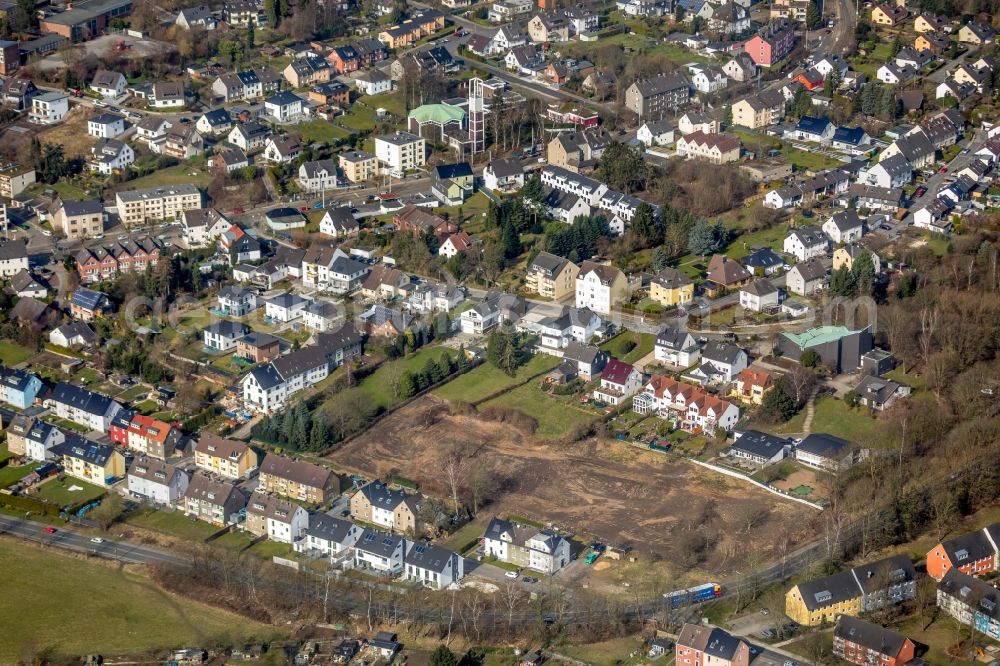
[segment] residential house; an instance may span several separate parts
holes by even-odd
[[[10,292],[19,297],[32,297],[42,299],[46,298],[48,294],[48,287],[41,281],[24,269],[22,269],[10,277],[8,287]],[[0,256],[2,256],[3,249],[0,245]],[[4,261],[0,259],[0,266]]]
[[[878,255],[859,245],[853,244],[841,247],[834,251],[832,267],[832,271],[836,271],[842,268],[852,270],[855,262],[859,257],[866,254],[870,257],[876,273],[881,272],[881,261]]]
[[[743,49],[759,67],[770,67],[786,57],[791,51],[795,43],[795,33],[791,25],[781,22],[773,22],[764,26],[762,30],[744,43]]]
[[[475,241],[464,230],[451,235],[440,245],[438,255],[449,259],[459,254],[464,254],[477,247],[479,243]]]
[[[303,162],[299,167],[297,181],[303,191],[311,193],[323,192],[328,189],[335,189],[340,185],[339,170],[336,162],[330,159],[314,161]]]
[[[855,616],[890,605],[896,605],[914,597],[916,593],[916,571],[906,555],[897,555],[828,576],[795,585],[786,594],[786,615],[803,626],[816,626],[824,622],[835,622],[839,616]]]
[[[783,268],[784,264],[783,260],[779,255],[769,248],[762,248],[752,252],[745,258],[743,263],[746,269],[756,276],[763,277],[774,275],[778,270]]]
[[[26,242],[23,240],[5,240],[0,243],[0,277],[7,278],[11,278],[23,271],[27,271],[30,267]]]
[[[918,71],[911,66],[906,64],[902,65],[892,62],[883,64],[879,67],[876,73],[877,80],[888,85],[900,85],[905,84],[913,80],[918,75]]]
[[[575,302],[576,308],[587,308],[595,312],[602,314],[610,313],[615,305],[625,300],[628,288],[626,276],[620,270],[613,266],[598,263],[584,260],[576,279]]]
[[[827,271],[821,260],[813,258],[796,264],[787,272],[786,283],[787,289],[792,293],[800,295],[810,295],[824,288],[827,276]]]
[[[862,221],[854,209],[848,209],[836,212],[826,219],[822,226],[823,232],[829,237],[830,241],[836,244],[844,244],[859,241],[863,234],[864,226]]]
[[[291,162],[297,159],[302,154],[302,147],[298,135],[292,135],[284,137],[271,136],[267,140],[263,154],[264,159],[272,163],[283,164]]]
[[[547,574],[553,574],[570,563],[570,545],[568,540],[552,530],[535,528],[493,517],[486,529],[482,542],[485,556],[494,557],[503,562]]]
[[[838,127],[834,133],[831,142],[833,148],[852,155],[862,155],[871,149],[871,137],[860,127],[849,128],[845,127]]]
[[[763,312],[770,309],[776,309],[779,304],[779,291],[767,278],[759,278],[742,287],[739,293],[740,307],[757,312]]]
[[[937,587],[937,607],[964,625],[968,625],[975,630],[996,640],[1000,635],[1000,593],[991,583],[983,581],[954,569],[949,570]]]
[[[248,154],[256,152],[264,149],[271,134],[271,130],[256,121],[247,121],[249,122],[238,123],[230,132],[227,136],[227,141]]]
[[[171,506],[180,501],[186,492],[190,481],[188,475],[184,470],[157,459],[141,456],[133,460],[127,471],[127,486],[129,495],[140,500],[163,506]]]
[[[175,25],[187,30],[191,30],[197,27],[208,31],[215,30],[217,23],[209,7],[202,5],[186,8],[180,10],[175,20]]]
[[[269,540],[284,543],[291,544],[302,537],[308,527],[309,514],[303,507],[288,500],[266,495],[259,490],[251,495],[246,505],[244,529],[256,537],[265,537]]]
[[[195,128],[202,136],[218,136],[224,133],[230,132],[234,124],[231,116],[228,110],[223,108],[218,108],[209,111],[201,115],[195,123]]]
[[[168,423],[140,413],[132,409],[122,408],[112,420],[109,433],[112,442],[142,455],[162,460],[171,457],[176,451],[181,439],[181,432]]]
[[[948,24],[944,18],[929,12],[923,12],[914,19],[914,32],[919,34],[926,33],[932,33],[940,31]]]
[[[675,127],[666,121],[646,121],[639,129],[636,136],[637,140],[647,147],[658,146],[665,146],[674,143],[675,139]]]
[[[228,479],[239,479],[245,477],[258,467],[258,460],[257,453],[243,442],[224,438],[204,431],[199,436],[194,448],[194,462],[197,467],[206,471]]]
[[[289,292],[285,292],[264,300],[265,308],[265,314],[268,319],[278,322],[286,323],[302,317],[302,311],[305,307],[308,301],[304,298],[295,293]]]
[[[331,78],[332,69],[329,62],[323,57],[318,54],[313,54],[305,57],[295,58],[282,70],[282,76],[292,87],[296,89],[329,82]]]
[[[214,479],[206,475],[195,473],[191,479],[178,507],[184,514],[219,526],[223,526],[237,523],[240,518],[240,512],[246,508],[246,497],[233,483]]]
[[[419,503],[421,499],[420,494],[410,494],[402,490],[393,490],[380,481],[372,481],[362,487],[350,497],[351,518],[384,527],[396,532],[417,533],[419,521]]]
[[[812,433],[797,444],[795,451],[796,460],[810,467],[836,472],[846,469],[853,465],[855,456],[853,445],[844,439],[823,433]]]
[[[867,168],[862,168],[858,173],[858,183],[885,188],[898,188],[907,185],[912,181],[913,173],[913,166],[902,153],[889,156],[880,156],[879,162]]]
[[[950,48],[951,40],[949,36],[943,32],[926,33],[919,34],[914,41],[914,48],[918,51],[922,52],[926,51],[938,55],[942,55],[946,50]]]
[[[576,281],[580,269],[574,263],[546,252],[540,252],[535,258],[529,267],[525,277],[525,288],[530,292],[557,301],[561,301],[569,295],[575,293]]]
[[[833,654],[839,658],[863,666],[875,663],[887,666],[902,666],[913,660],[915,655],[915,645],[911,640],[901,634],[863,620],[842,614],[838,619],[833,634]]]
[[[706,277],[708,282],[706,290],[714,290],[720,288],[730,289],[742,286],[751,280],[752,276],[742,265],[725,255],[718,254],[713,256],[710,260]]]
[[[636,81],[626,89],[625,98],[625,104],[628,109],[642,118],[659,117],[666,113],[674,113],[680,108],[686,105],[690,98],[690,90],[688,81],[679,73],[674,72],[649,79]]]
[[[732,57],[723,67],[724,73],[731,79],[737,82],[746,82],[750,81],[756,76],[758,68],[752,57],[747,52],[741,52]]]
[[[23,455],[32,460],[40,462],[46,462],[61,459],[62,455],[61,445],[66,441],[66,434],[60,429],[33,416],[28,416],[22,428],[20,421],[22,415],[18,414],[8,427],[8,438],[9,452],[15,455]]]
[[[403,575],[406,580],[419,583],[433,590],[442,590],[464,578],[464,559],[456,553],[433,544],[420,542],[407,542],[407,549],[403,559],[404,568]]]
[[[300,97],[289,91],[283,91],[265,99],[264,103],[265,113],[271,118],[279,122],[284,123],[292,121],[301,117],[303,113],[304,103]]]
[[[184,240],[188,248],[202,248],[210,245],[221,237],[232,225],[229,219],[222,213],[214,208],[202,208],[182,211],[180,215],[181,228]]]
[[[711,340],[703,346],[701,353],[701,364],[694,370],[686,374],[684,378],[689,378],[700,383],[731,383],[734,377],[748,366],[748,357],[745,351],[735,345],[721,341]]]
[[[40,378],[32,372],[20,369],[13,369],[0,366],[0,400],[19,409],[24,410],[34,404],[36,398],[43,388],[43,384]]]
[[[599,375],[606,365],[609,359],[608,354],[595,345],[572,341],[564,346],[562,357],[565,362],[572,365],[577,375],[584,381],[590,381]]]
[[[87,482],[102,488],[107,488],[126,476],[125,457],[111,445],[96,443],[76,435],[68,435],[63,443],[59,445],[65,474],[70,477]]]
[[[363,351],[363,336],[353,323],[344,323],[336,328],[329,328],[325,331],[317,332],[314,336],[315,344],[325,351],[328,362],[334,368],[340,367],[349,361],[359,358]]]
[[[59,382],[45,402],[51,403],[57,416],[71,421],[87,428],[92,431],[108,433],[111,422],[118,411],[122,409],[122,405],[109,397],[65,382]]]
[[[867,374],[853,390],[858,396],[858,404],[875,411],[883,411],[898,399],[910,396],[911,388],[896,382]]]
[[[621,404],[641,389],[643,379],[642,374],[631,364],[611,358],[600,375],[600,385],[593,390],[591,395],[592,399],[614,406]]]
[[[971,21],[961,27],[958,33],[958,41],[962,43],[976,45],[982,45],[992,43],[995,39],[996,32],[991,25],[977,21]]]
[[[120,73],[107,70],[98,70],[94,75],[89,88],[104,98],[117,98],[123,95],[126,91],[127,83],[125,76]]]
[[[720,124],[718,120],[706,113],[695,111],[688,111],[678,119],[678,131],[683,135],[692,134],[698,132],[706,134],[718,134],[720,131]]]
[[[916,208],[913,213],[914,227],[946,235],[950,233],[952,225],[949,216],[954,206],[953,200],[946,197],[932,199],[933,200]]]
[[[975,531],[966,533],[941,542],[930,550],[927,555],[926,564],[928,575],[938,581],[942,581],[948,572],[955,569],[965,575],[978,577],[998,570],[998,555],[1000,543],[1000,523],[995,523]]]
[[[603,154],[606,147],[611,141],[608,133],[584,129],[579,131],[561,133],[548,142],[546,155],[548,165],[558,167],[575,172],[579,172],[581,168],[595,166]]]
[[[494,159],[489,161],[483,172],[483,184],[486,189],[503,193],[509,193],[521,189],[525,182],[524,170],[520,162],[515,159]]]
[[[220,320],[212,323],[203,330],[203,341],[206,348],[219,352],[225,352],[234,349],[236,345],[236,340],[245,335],[251,330],[244,324],[227,320]]]
[[[690,278],[676,269],[670,267],[666,267],[651,278],[649,286],[649,298],[665,307],[682,307],[692,302],[694,298],[694,284]]]
[[[274,360],[280,356],[281,342],[277,337],[267,333],[250,332],[236,341],[235,356],[254,363],[263,363]]]
[[[779,92],[766,90],[759,93],[746,96],[731,105],[732,124],[756,130],[765,128],[776,124],[783,119],[785,111],[785,99]]]
[[[883,3],[875,6],[872,11],[871,16],[871,20],[874,25],[894,27],[908,17],[908,11],[906,7],[887,3]]]
[[[711,94],[724,89],[728,86],[729,80],[721,66],[709,64],[694,63],[687,66],[691,79],[691,83],[696,91],[706,94]]]
[[[672,419],[681,429],[690,432],[704,432],[713,436],[718,430],[728,431],[734,428],[740,417],[739,409],[731,403],[707,392],[700,387],[678,381],[674,378],[661,375],[653,375],[640,393],[633,398],[632,405],[633,410],[640,414],[655,414],[662,418]]]
[[[765,466],[777,463],[789,456],[794,442],[790,439],[754,430],[749,430],[741,433],[736,433],[729,454],[732,457],[760,466]]]
[[[395,576],[402,572],[407,541],[401,536],[393,535],[366,527],[354,545],[354,563],[356,568],[363,570],[369,570],[377,574]]]
[[[823,257],[827,254],[829,240],[820,228],[806,226],[792,229],[786,237],[783,243],[783,253],[793,255],[800,263],[813,258]]]
[[[101,138],[91,149],[91,156],[88,160],[88,168],[101,174],[108,175],[124,170],[134,162],[135,156],[132,147],[126,143],[117,139]]]
[[[329,375],[330,364],[325,350],[316,346],[307,346],[251,370],[240,381],[244,401],[250,407],[266,414],[270,414],[283,408],[287,402],[298,393],[325,379]]]
[[[345,206],[327,209],[320,221],[319,229],[320,233],[336,238],[345,238],[358,235],[359,229],[359,225],[350,208]]]
[[[734,2],[726,2],[719,4],[714,4],[706,2],[696,14],[706,20],[708,29],[720,35],[735,35],[743,32],[750,28],[751,24],[748,8]]]
[[[934,162],[936,149],[922,130],[918,128],[915,131],[896,140],[880,153],[880,161],[895,155],[900,154],[909,161],[913,168],[919,169],[927,167]]]
[[[279,495],[310,504],[322,504],[340,493],[338,477],[327,468],[271,453],[267,453],[260,465],[258,491]]]
[[[701,351],[693,336],[679,327],[669,326],[660,330],[657,335],[654,347],[654,359],[672,366],[682,368],[688,368],[700,360]]]
[[[151,143],[156,140],[165,137],[171,126],[170,122],[164,118],[159,116],[148,115],[136,124],[136,138],[147,143]]]
[[[342,153],[338,157],[338,166],[342,169],[347,180],[354,183],[370,180],[378,174],[378,161],[375,156],[363,151],[347,151]]]
[[[392,134],[381,136],[375,138],[375,155],[379,163],[389,169],[398,176],[425,164],[426,160],[426,142],[424,138],[404,131],[398,131]]]
[[[569,41],[570,33],[570,25],[566,17],[542,11],[529,21],[526,28],[529,39],[534,43],[539,44],[559,43]]]
[[[376,69],[361,72],[355,79],[355,84],[359,91],[367,95],[379,95],[391,92],[393,85],[392,78]]]
[[[743,639],[732,635],[722,629],[708,626],[685,623],[678,636],[675,648],[677,666],[748,666],[751,656],[749,643]]]
[[[87,131],[89,135],[101,138],[113,139],[124,133],[125,129],[124,118],[118,115],[107,113],[103,113],[88,119],[87,125]]]
[[[324,513],[319,512],[309,515],[309,524],[302,538],[294,544],[295,551],[308,554],[318,553],[332,559],[352,548],[361,536],[364,528],[356,525],[349,521],[334,517]]]
[[[184,86],[182,82],[171,81],[169,82],[157,82],[152,85],[152,90],[151,94],[147,99],[147,104],[152,108],[180,108],[186,105]]]
[[[732,381],[732,388],[730,395],[745,403],[758,405],[762,404],[765,394],[773,385],[772,377],[768,372],[749,367],[739,372]]]
[[[69,111],[68,95],[57,92],[46,92],[31,98],[31,105],[28,117],[29,122],[35,124],[50,125],[62,122],[66,117]]]
[[[80,321],[75,321],[63,325],[51,331],[49,335],[49,339],[50,343],[63,347],[69,348],[80,347],[88,347],[94,344],[97,340],[97,335],[90,327],[87,323]]]
[[[714,164],[721,164],[734,162],[738,160],[740,156],[741,144],[739,139],[733,136],[722,134],[706,134],[699,131],[679,137],[676,142],[676,153],[681,156],[704,159]]]

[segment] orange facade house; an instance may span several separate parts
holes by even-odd
[[[1000,542],[1000,523],[995,523],[980,530],[964,534],[949,540],[943,541],[929,551],[927,557],[927,573],[937,581],[941,581],[950,569],[955,568],[969,576],[977,576],[997,570],[998,546]]]
[[[904,635],[847,615],[841,615],[838,619],[834,632],[833,654],[841,659],[863,666],[874,664],[881,666],[902,666],[912,661],[915,655],[915,644]]]

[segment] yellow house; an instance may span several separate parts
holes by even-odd
[[[862,610],[862,591],[851,570],[847,570],[830,576],[796,585],[787,592],[785,613],[789,618],[803,626],[817,626],[825,622],[833,624],[840,615],[858,616]]]
[[[63,463],[66,474],[72,477],[102,487],[108,487],[114,479],[121,479],[125,474],[126,470],[124,456],[111,445],[100,444],[78,437],[70,437],[63,443]]]
[[[783,117],[785,109],[785,100],[778,91],[765,91],[758,94],[748,96],[734,103],[731,108],[733,124],[751,129],[760,129],[779,123]]]
[[[243,477],[249,471],[258,467],[258,461],[256,453],[247,445],[238,441],[227,439],[208,433],[199,436],[195,449],[195,464],[200,468],[226,478],[235,479]]]
[[[965,25],[959,30],[958,37],[958,42],[980,45],[993,42],[995,37],[995,32],[991,26],[980,22],[973,21]]]
[[[355,183],[372,179],[378,175],[378,164],[375,156],[364,151],[348,151],[339,155],[338,160],[339,166],[344,172],[346,178],[351,182]]]
[[[947,35],[943,33],[930,32],[918,35],[914,42],[914,48],[919,52],[929,51],[933,53],[941,53],[950,47],[951,42]]]
[[[895,6],[884,3],[875,7],[872,11],[872,22],[877,25],[886,26],[895,26],[906,18],[908,13],[905,7]]]
[[[656,302],[666,307],[681,306],[693,301],[694,285],[692,280],[675,268],[666,267],[651,279],[649,290],[649,297]]]
[[[575,293],[576,280],[580,268],[571,261],[546,252],[540,252],[528,268],[525,278],[525,287],[527,291],[558,301]]]
[[[871,255],[873,264],[876,272],[880,272],[880,260],[878,256],[868,250],[857,245],[848,245],[835,249],[833,256],[832,270],[836,271],[845,266],[849,270],[853,269],[854,260],[863,253],[867,252]]]
[[[945,22],[936,15],[924,12],[917,17],[914,22],[914,32],[921,33],[935,32],[943,27]]]

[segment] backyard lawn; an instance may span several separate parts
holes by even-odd
[[[581,411],[568,404],[542,392],[534,380],[485,403],[485,407],[496,405],[515,409],[535,419],[539,425],[534,435],[543,439],[557,439],[566,435],[575,423],[595,421],[596,415]]]
[[[323,119],[318,119],[297,125],[294,129],[301,135],[302,141],[311,142],[331,143],[340,139],[345,139],[352,133]]]
[[[26,361],[36,354],[34,351],[27,348],[12,341],[5,340],[0,342],[0,363],[7,366],[14,366]]]
[[[601,349],[608,352],[613,357],[628,363],[634,363],[654,350],[656,335],[649,333],[643,333],[625,332],[600,345]],[[625,351],[631,342],[634,346],[630,351]]]
[[[20,480],[32,472],[39,465],[36,463],[32,463],[28,465],[20,466],[8,465],[0,469],[0,488],[6,488]]]
[[[570,644],[559,647],[559,652],[567,656],[580,661],[598,666],[616,666],[635,663],[646,662],[642,639],[636,636],[630,636],[587,644]],[[637,659],[628,656],[634,651],[638,651],[641,656]],[[672,653],[667,658],[672,660]]]
[[[40,499],[46,500],[60,506],[64,506],[88,500],[95,499],[105,494],[105,489],[89,483],[65,475],[42,484],[35,496]]]
[[[512,377],[488,363],[484,363],[471,371],[434,390],[434,394],[445,400],[459,400],[474,403],[506,388],[511,388],[523,383],[533,376],[554,368],[559,362],[558,358],[544,354],[536,354],[523,366]]]
[[[136,399],[143,398],[144,400],[151,390],[148,387],[141,385],[131,387],[115,397],[116,400],[123,403],[129,403]]]
[[[454,358],[458,351],[439,346],[424,347],[406,358],[390,361],[386,361],[371,375],[367,377],[356,387],[342,391],[333,396],[326,404],[330,404],[340,400],[349,392],[359,392],[365,395],[372,406],[387,408],[399,403],[404,399],[396,394],[397,388],[403,374],[408,371],[414,373],[422,371],[429,359],[438,361],[445,352]]]
[[[857,442],[874,434],[878,428],[877,420],[869,416],[867,410],[860,408],[850,409],[844,401],[830,397],[817,398],[815,405],[815,414],[811,427],[811,433],[825,433],[840,437],[852,442]],[[801,433],[806,411],[804,407],[796,416],[781,426],[781,432],[790,433]]]
[[[189,184],[202,188],[206,188],[211,179],[211,174],[207,171],[188,165],[183,164],[156,171],[146,176],[128,182],[120,191],[140,189],[183,184]]]
[[[0,605],[0,621],[4,638],[0,642],[0,663],[15,663],[25,656],[24,649],[30,646],[37,650],[52,650],[55,656],[78,656],[93,653],[109,655],[164,649],[185,645],[241,644],[247,641],[277,637],[277,630],[236,615],[167,593],[145,576],[8,540],[0,540],[0,561],[4,561],[5,595],[12,603]]]
[[[230,550],[238,551],[250,546],[251,542],[251,536],[247,533],[240,530],[228,533],[210,542],[212,546],[218,546]]]
[[[190,517],[178,511],[171,512],[151,510],[147,512],[129,517],[128,523],[137,527],[141,527],[167,534],[177,536],[183,539],[193,541],[201,541],[221,529],[216,526]]]
[[[397,93],[391,93],[389,94],[364,97],[364,104],[373,109],[383,108],[390,113],[400,117],[405,117],[407,112],[405,108],[404,101],[401,95]]]
[[[795,167],[803,170],[818,171],[835,167],[839,165],[843,165],[843,162],[812,151],[802,150],[786,145],[781,149],[781,156]]]
[[[733,240],[723,253],[735,260],[740,260],[748,256],[753,249],[767,247],[781,254],[783,242],[788,232],[786,225],[781,224],[773,227],[739,235]]]

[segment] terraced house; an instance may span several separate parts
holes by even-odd
[[[125,475],[125,457],[112,446],[93,442],[76,435],[69,435],[59,447],[65,472],[69,476],[102,487],[107,487]]]
[[[174,454],[181,436],[180,431],[165,422],[129,409],[121,409],[111,422],[110,433],[112,441],[140,454],[160,460],[164,460]]]
[[[143,272],[148,267],[155,267],[158,263],[161,250],[161,244],[153,238],[147,237],[136,241],[128,240],[111,244],[81,249],[76,256],[76,266],[82,283],[88,284],[111,279],[124,272]]]
[[[487,556],[496,558],[501,561],[552,575],[570,562],[570,545],[568,540],[552,530],[537,528],[498,518],[493,518],[487,528],[483,538],[484,551]]]
[[[236,486],[229,482],[216,480],[202,474],[194,474],[179,504],[180,509],[187,515],[220,526],[235,523],[239,520],[239,512],[246,507],[246,498]]]
[[[308,512],[300,506],[288,500],[265,495],[260,492],[253,492],[246,506],[246,519],[243,527],[253,535],[259,537],[264,536],[271,540],[290,544],[302,537],[308,527],[309,519]]]
[[[189,478],[186,472],[174,466],[152,458],[143,456],[135,459],[129,468],[127,474],[127,482],[129,494],[139,499],[161,505],[167,506],[172,505],[183,497],[187,490],[189,483]]]
[[[318,383],[329,375],[329,363],[325,350],[315,346],[308,346],[278,358],[267,364],[253,369],[240,380],[244,400],[248,406],[266,414],[282,409],[295,394]]]
[[[62,381],[55,388],[49,399],[57,416],[71,421],[94,431],[105,433],[109,431],[111,422],[123,406],[109,397]]]
[[[354,519],[376,524],[394,531],[415,533],[418,525],[418,507],[420,496],[416,494],[409,494],[402,490],[393,490],[381,482],[375,481],[365,485],[352,496],[350,502],[351,515]]]
[[[963,624],[971,626],[975,630],[996,640],[1000,640],[1000,592],[989,583],[966,574],[957,569],[950,569],[937,586],[937,607]]]
[[[834,623],[841,614],[854,616],[890,605],[902,603],[916,595],[916,572],[908,557],[898,555],[794,586],[786,594],[786,616],[804,626],[816,626],[826,622]]]
[[[258,466],[257,454],[252,448],[241,442],[220,437],[210,433],[201,433],[195,447],[195,463],[199,468],[219,475],[226,478],[239,479]]]
[[[43,386],[41,379],[34,374],[20,369],[10,369],[0,365],[0,400],[23,410],[32,405]]]
[[[971,532],[943,541],[930,550],[927,555],[927,574],[940,582],[951,569],[957,569],[966,575],[979,576],[998,570],[998,545],[1000,545],[1000,523],[994,523],[979,530]]]
[[[339,482],[337,477],[328,469],[268,452],[260,466],[259,481],[259,490],[288,497],[300,501],[312,504],[321,504],[339,494]]]

